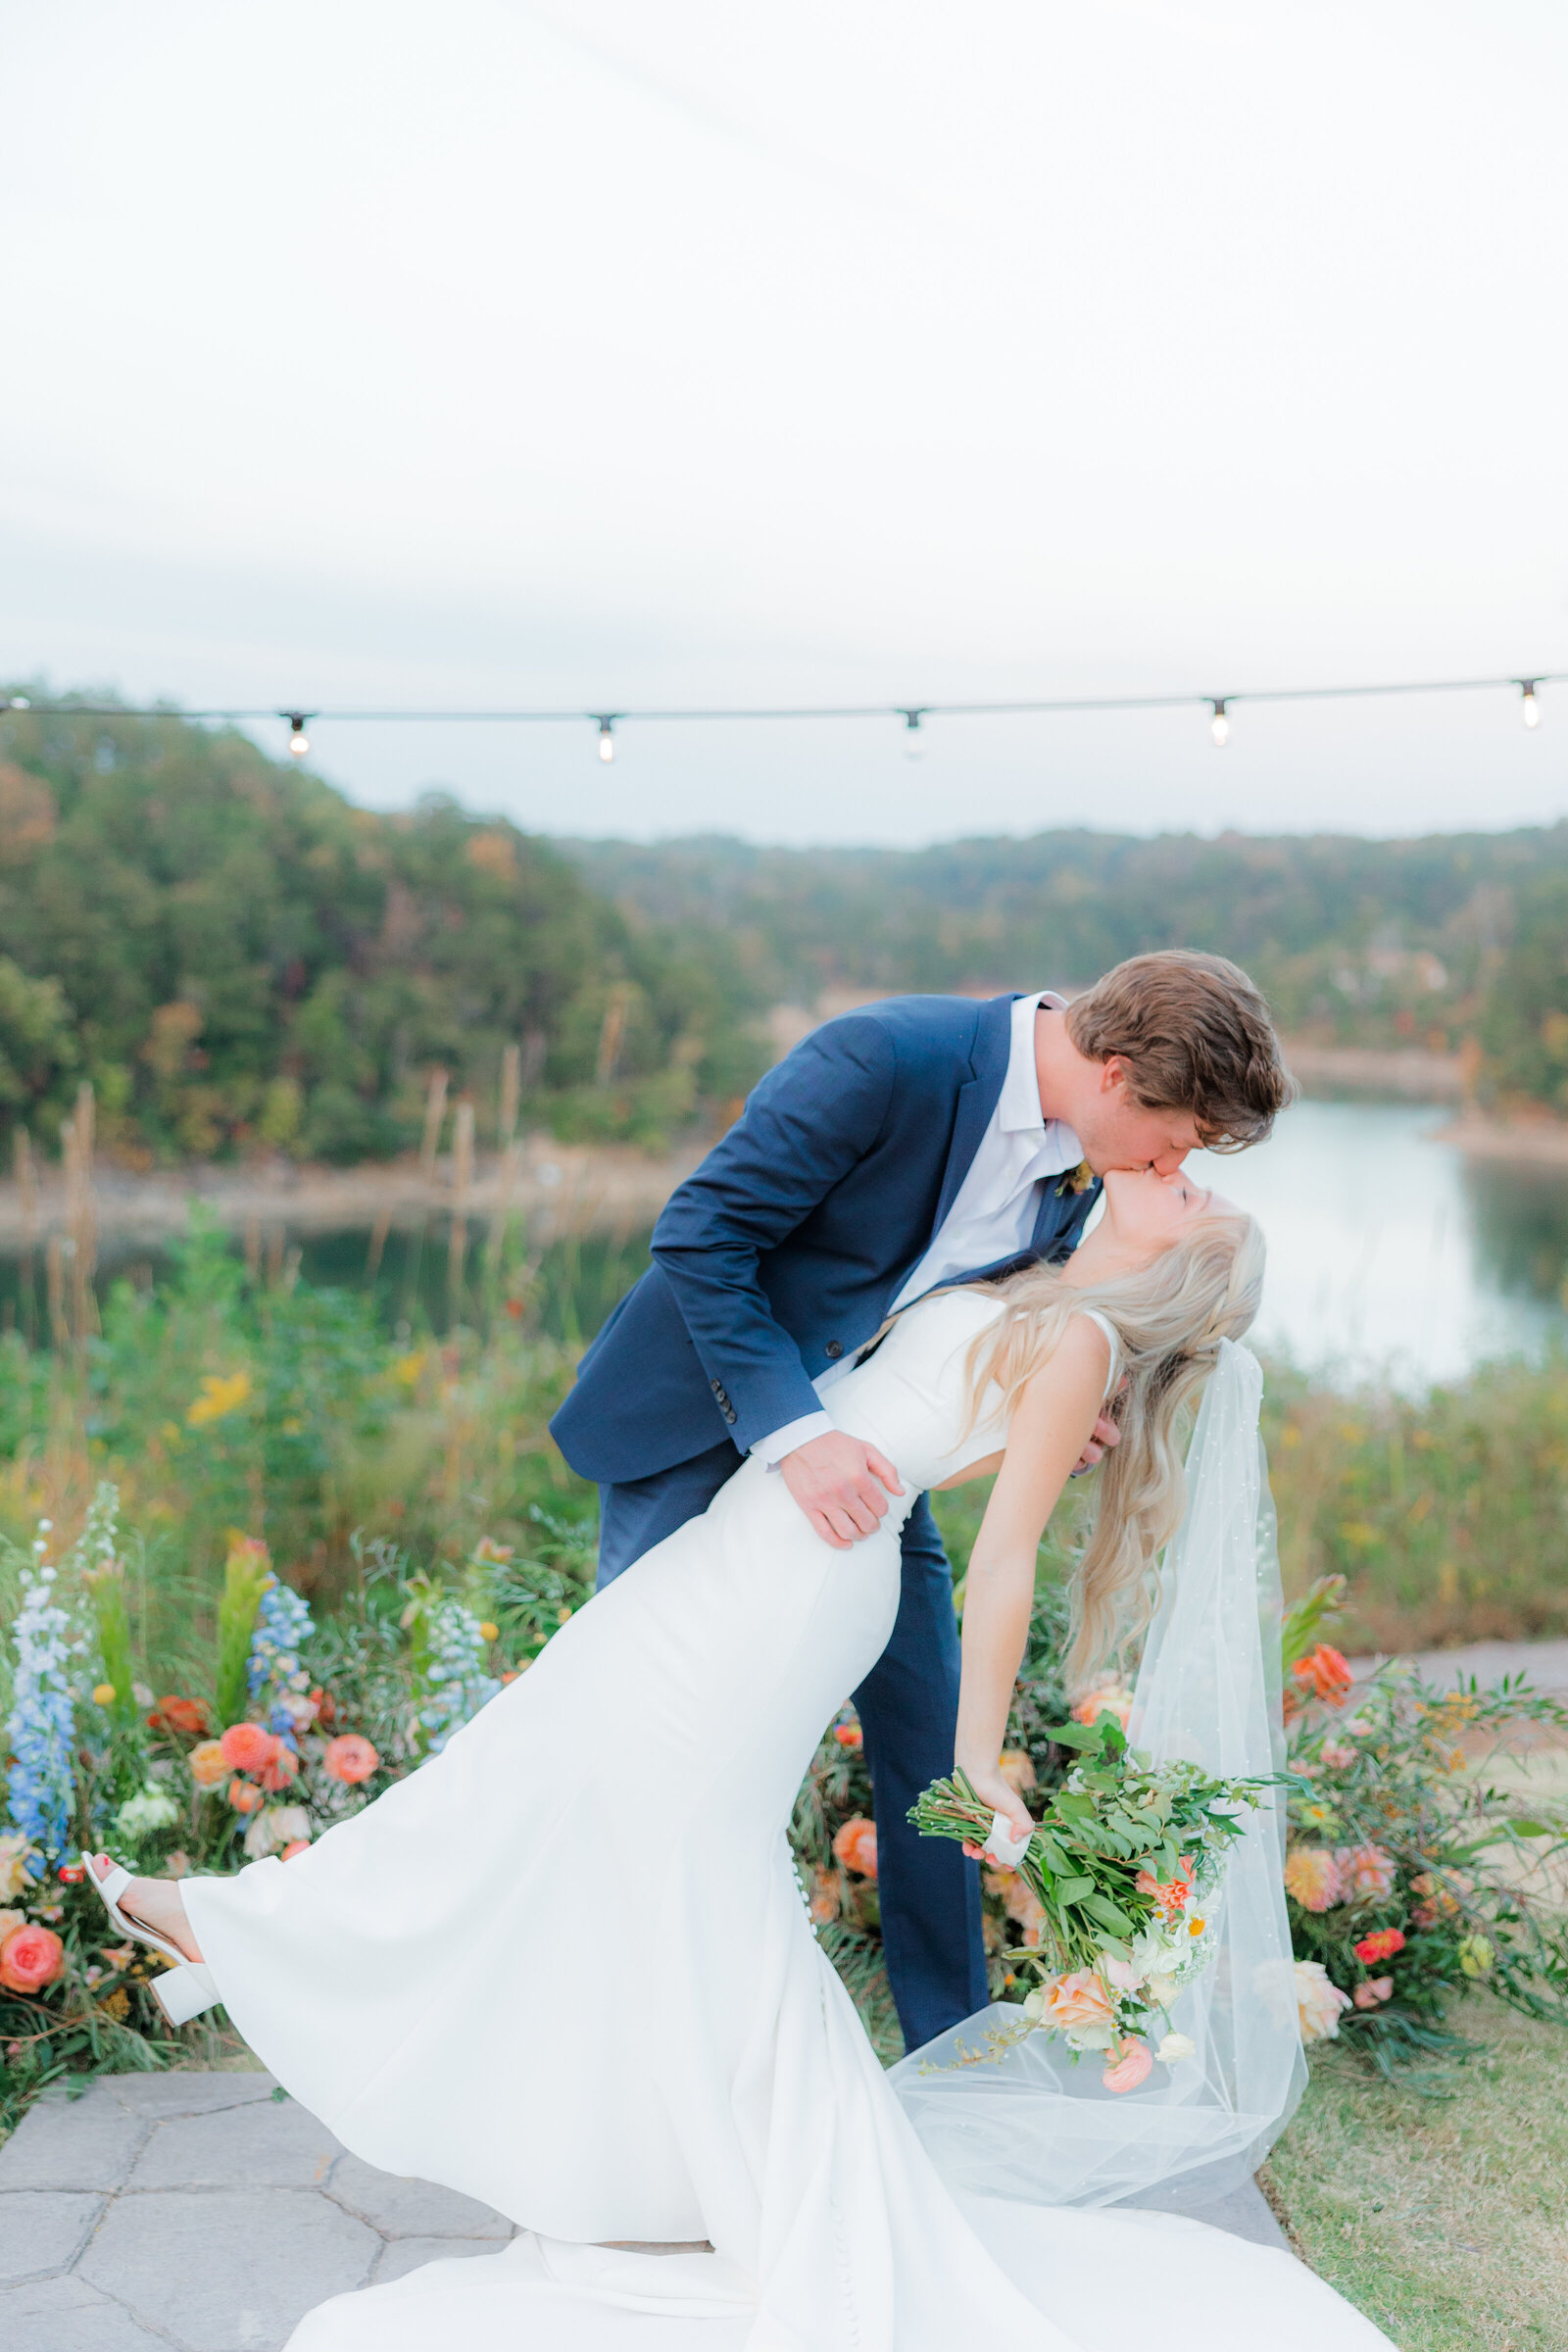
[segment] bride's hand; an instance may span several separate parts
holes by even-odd
[[[956,1768],[963,1773],[978,1796],[1005,1820],[1015,1840],[1025,1838],[1038,1826],[1020,1797],[1002,1774],[999,1761],[987,1766],[966,1762],[960,1757]],[[997,1862],[993,1855],[985,1854],[981,1846],[965,1842],[962,1851],[972,1859],[984,1859],[995,1867],[1012,1867]]]

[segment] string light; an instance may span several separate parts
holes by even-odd
[[[304,759],[310,751],[310,741],[306,731],[307,713],[295,711],[287,711],[282,713],[290,728],[287,748],[290,755],[297,759]]]
[[[1214,745],[1218,748],[1224,748],[1229,738],[1229,726],[1226,698],[1210,698],[1212,714],[1210,731]]]
[[[1520,679],[1524,724],[1531,729],[1539,725],[1541,713],[1537,693],[1538,679]]]
[[[612,717],[609,715],[598,715],[598,748],[600,760],[607,764],[612,761],[614,755],[612,727]]]
[[[926,741],[921,732],[923,708],[912,707],[904,709],[902,714],[905,720],[905,742],[904,747],[906,759],[915,760],[922,758],[926,748]]]

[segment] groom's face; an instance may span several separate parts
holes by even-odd
[[[1194,1114],[1184,1109],[1151,1107],[1132,1101],[1128,1064],[1118,1055],[1102,1064],[1100,1082],[1080,1109],[1077,1129],[1089,1165],[1100,1176],[1113,1170],[1152,1170],[1161,1178],[1173,1175],[1201,1141]]]

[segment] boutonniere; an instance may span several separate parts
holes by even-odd
[[[1097,1180],[1087,1160],[1082,1158],[1077,1166],[1064,1174],[1055,1188],[1056,1197],[1060,1198],[1066,1194],[1080,1195],[1092,1187]]]

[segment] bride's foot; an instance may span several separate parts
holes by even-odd
[[[189,1961],[200,1962],[203,1956],[187,1919],[177,1882],[158,1879],[134,1879],[120,1896],[120,1912],[135,1927],[144,1928],[172,1945]],[[110,1855],[99,1853],[93,1855],[90,1864],[94,1877],[101,1882],[115,1866]]]

